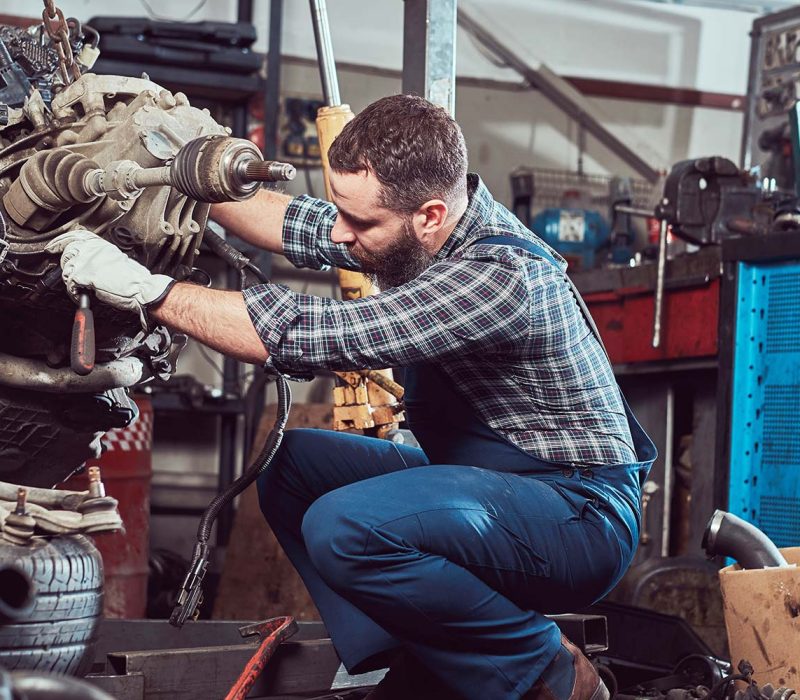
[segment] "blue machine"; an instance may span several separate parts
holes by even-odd
[[[608,242],[610,235],[610,228],[599,212],[581,209],[549,208],[539,213],[532,221],[532,230],[569,261],[571,271],[590,269],[595,267],[596,252]]]
[[[733,347],[728,504],[729,511],[758,526],[780,547],[800,544],[800,260],[779,261],[739,262]]]

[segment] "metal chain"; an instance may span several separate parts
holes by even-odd
[[[69,27],[62,11],[55,6],[54,0],[44,0],[45,8],[42,13],[43,25],[57,52],[59,60],[59,68],[64,84],[68,85],[82,76],[80,68],[74,60],[69,34]]]

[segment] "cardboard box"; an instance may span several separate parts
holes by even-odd
[[[732,662],[735,669],[741,659],[746,659],[753,665],[755,681],[760,685],[771,683],[776,687],[800,688],[800,547],[780,549],[788,563],[799,567],[742,570],[738,564],[724,568],[719,572],[725,620]]]

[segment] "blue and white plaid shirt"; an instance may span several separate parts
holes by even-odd
[[[364,299],[342,301],[297,293],[280,284],[256,285],[243,291],[250,317],[269,354],[267,367],[296,379],[310,378],[316,369],[344,370],[409,366],[416,363],[438,363],[484,422],[528,453],[540,459],[583,466],[634,462],[635,455],[622,400],[607,357],[585,322],[562,271],[532,253],[510,246],[480,244],[477,240],[492,235],[517,236],[550,248],[493,198],[478,176],[468,175],[469,206],[429,268],[415,280]],[[334,205],[303,195],[292,200],[286,213],[283,231],[284,255],[297,267],[320,269],[329,266],[358,269],[346,246],[329,240],[337,213]],[[555,251],[551,252],[566,270],[566,263]]]

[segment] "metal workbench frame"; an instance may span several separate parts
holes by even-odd
[[[118,700],[152,700],[156,698],[183,700],[224,697],[256,649],[259,640],[242,639],[238,627],[252,623],[240,621],[197,621],[178,629],[161,620],[104,620],[101,624],[94,665],[86,680],[114,696]],[[300,622],[298,633],[279,647],[264,672],[256,681],[248,697],[275,700],[286,698],[317,698],[329,696],[332,691],[345,692],[373,686],[383,677],[384,669],[355,676],[347,675],[322,622]],[[589,654],[601,653],[608,648],[607,622],[604,615],[557,615],[551,617],[574,644]]]

